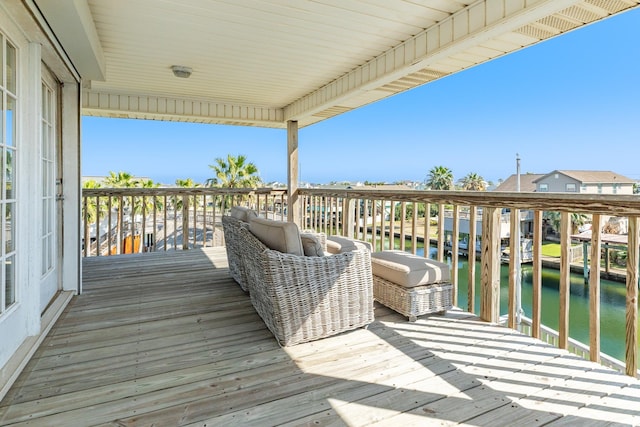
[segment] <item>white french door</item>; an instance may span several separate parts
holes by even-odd
[[[59,276],[58,257],[58,230],[59,216],[56,197],[58,177],[58,125],[58,83],[43,65],[42,70],[42,82],[41,135],[40,154],[41,160],[40,164],[41,176],[40,184],[41,212],[41,265],[40,272],[41,276],[40,291],[40,309],[42,313],[56,293],[61,289]]]

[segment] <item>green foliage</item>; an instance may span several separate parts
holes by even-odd
[[[409,219],[413,217],[413,213],[414,207],[413,203],[406,203],[406,211],[405,220]],[[424,217],[426,206],[424,203],[417,203],[417,214],[418,218]],[[401,203],[396,203],[395,210],[394,219],[398,222],[401,218],[402,214]]]
[[[175,185],[182,188],[196,188],[201,187],[201,184],[195,182],[190,177],[185,179],[176,179]],[[176,210],[182,210],[184,206],[183,201],[184,197],[180,197],[172,196],[171,201]],[[195,196],[190,196],[186,198],[187,202],[187,207],[195,204]]]
[[[208,165],[215,172],[215,177],[207,179],[206,185],[212,187],[241,188],[256,188],[261,184],[261,180],[258,174],[259,172],[254,163],[248,162],[246,156],[243,155],[233,156],[229,154],[226,159],[220,158],[215,159],[215,165]]]
[[[185,188],[194,188],[201,187],[201,184],[197,183],[195,183],[192,178],[188,178],[184,179],[176,179],[174,184],[178,187]]]
[[[107,212],[107,205],[103,199],[104,198],[99,198],[99,202],[95,197],[91,197],[86,199],[86,212],[85,209],[85,203],[83,203],[82,208],[82,218],[86,218],[87,222],[91,224],[96,222],[98,218],[103,219]],[[83,188],[90,189],[95,189],[101,187],[100,183],[94,180],[88,180],[83,184]]]
[[[579,227],[590,222],[591,220],[591,215],[578,213],[571,213],[571,220],[572,228],[571,233],[576,235]],[[549,225],[551,225],[558,234],[560,231],[561,217],[560,212],[545,211],[543,214],[543,219],[545,219]]]
[[[466,176],[459,180],[460,185],[463,190],[472,191],[486,191],[486,183],[484,180],[484,178],[476,173],[470,172]]]
[[[443,166],[435,166],[430,170],[424,184],[430,189],[433,190],[454,190],[454,180],[452,171],[450,169]]]
[[[130,173],[121,171],[116,173],[112,171],[110,171],[104,182],[106,187],[115,188],[130,188],[138,186],[138,180],[134,179]]]
[[[248,162],[246,156],[242,155],[234,156],[228,154],[226,159],[221,158],[217,158],[214,165],[208,165],[215,173],[215,177],[210,178],[206,181],[206,185],[210,187],[237,188],[256,188],[260,186],[262,182],[258,174],[259,172],[254,163]],[[221,209],[225,209],[233,204],[232,196],[228,195],[223,198]]]

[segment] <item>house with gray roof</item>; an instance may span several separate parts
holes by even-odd
[[[537,190],[536,185],[534,181],[546,175],[540,174],[527,173],[520,175],[520,192],[534,192]],[[517,175],[513,174],[504,181],[497,186],[494,191],[505,192],[517,192]]]
[[[556,170],[533,181],[536,186],[536,192],[568,192],[592,194],[633,194],[633,188],[635,181],[629,178],[611,171],[602,171]]]

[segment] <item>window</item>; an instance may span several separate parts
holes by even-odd
[[[598,194],[602,194],[602,184],[597,184],[597,192]]]
[[[565,187],[566,192],[576,192],[577,190],[576,184],[574,183],[567,183]]]
[[[17,50],[0,32],[0,163],[1,167],[0,174],[0,264],[5,266],[0,271],[0,315],[16,302],[17,298],[15,273],[16,269],[16,248],[15,244],[16,216],[15,181],[16,150],[17,96]]]
[[[539,183],[538,191],[543,192],[548,192],[548,184],[543,184],[542,182],[540,185]]]
[[[54,237],[55,207],[55,179],[54,175],[55,165],[55,99],[53,89],[43,82],[42,88],[41,135],[41,169],[43,186],[41,195],[42,201],[42,265],[41,274],[44,276],[53,269],[55,236]]]

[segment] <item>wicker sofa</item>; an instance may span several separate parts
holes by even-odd
[[[250,231],[251,225],[237,218],[224,215],[223,224],[231,274],[249,293],[252,304],[280,345],[287,346],[322,338],[368,325],[373,321],[373,283],[370,254],[367,250],[358,250],[334,255],[318,256],[307,256],[269,248]]]

